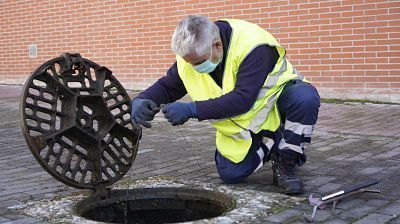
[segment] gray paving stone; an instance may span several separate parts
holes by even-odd
[[[388,204],[389,202],[389,201],[381,199],[373,199],[369,200],[365,203],[368,205],[379,207],[382,207]]]
[[[339,146],[343,146],[348,145],[352,143],[357,142],[360,140],[358,139],[345,139],[345,140],[338,142],[332,144],[332,146],[336,147]]]
[[[314,150],[324,152],[329,151],[335,148],[335,146],[331,145],[326,145],[328,146],[317,147],[319,148],[314,148]]]
[[[391,215],[395,215],[399,216],[400,214],[400,203],[397,202],[386,206],[379,210],[378,209],[378,213],[382,214]]]
[[[0,197],[0,201],[4,201],[12,199],[16,199],[20,200],[19,199],[23,200],[29,198],[29,195],[25,193],[15,193],[17,194],[12,194],[4,195]]]
[[[321,222],[325,221],[329,218],[332,217],[332,213],[331,213],[330,209],[325,209],[323,210],[318,210],[315,217],[315,222]]]
[[[323,185],[318,188],[317,189],[318,192],[323,193],[329,193],[334,191],[342,187],[342,185],[341,184],[329,183],[328,183]]]
[[[348,198],[343,200],[342,200],[338,202],[337,208],[344,209],[344,210],[348,210],[352,208],[359,207],[365,204],[365,200],[364,200],[357,198]]]
[[[315,177],[310,180],[306,182],[305,183],[305,184],[315,186],[320,186],[332,181],[336,179],[335,177],[321,176],[317,176],[319,177]]]
[[[354,223],[355,224],[371,224],[384,223],[394,218],[393,216],[378,214],[372,213],[374,214],[369,214],[369,215]]]
[[[16,220],[27,218],[27,216],[20,214],[14,213],[16,212],[11,212],[8,210],[6,211],[8,212],[1,216],[4,217],[11,220],[11,221]]]
[[[361,218],[366,215],[370,213],[370,212],[375,210],[376,209],[372,206],[370,206],[362,205],[362,206],[351,208],[353,209],[348,209],[340,213],[340,217],[348,217],[357,218]]]
[[[328,158],[327,157],[327,161],[338,161],[345,160],[345,159],[350,157],[353,155],[346,153],[343,154],[335,155]]]
[[[12,169],[0,171],[0,175],[4,176],[3,175],[11,174],[16,175],[14,174],[21,172],[21,171],[25,171],[28,169],[21,167],[13,169]],[[9,159],[11,159],[10,157]]]
[[[366,157],[358,155],[354,156],[344,159],[347,161],[353,162],[357,161],[361,161],[366,159]]]
[[[388,224],[400,224],[400,217],[398,216],[388,222]]]
[[[347,221],[343,219],[337,218],[336,217],[331,219],[330,219],[324,222],[324,224],[348,224],[352,222],[348,221]]]
[[[144,154],[149,152],[153,152],[155,150],[153,149],[142,149],[136,153],[139,154]]]
[[[373,154],[370,152],[364,152],[359,154],[358,155],[358,156],[367,157],[371,157]]]
[[[2,223],[10,221],[11,220],[3,217],[0,217],[0,223]]]
[[[5,208],[12,206],[19,205],[23,203],[23,202],[19,200],[12,199],[10,200],[1,201],[0,207]]]
[[[272,222],[281,223],[289,221],[295,219],[299,214],[303,214],[300,211],[292,209],[290,209],[277,213],[273,214],[262,221],[268,221]]]
[[[400,148],[397,148],[393,149],[387,152],[377,155],[377,158],[390,158],[400,154]]]
[[[359,173],[366,174],[374,174],[379,172],[383,170],[385,168],[381,167],[369,167],[365,168],[359,171]]]
[[[3,223],[6,224],[27,224],[42,223],[40,220],[29,217],[25,217],[27,218],[18,219]]]

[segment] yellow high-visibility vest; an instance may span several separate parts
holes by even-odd
[[[279,54],[279,58],[273,70],[269,74],[252,108],[246,113],[230,118],[212,121],[212,125],[216,128],[216,145],[219,152],[226,158],[236,163],[242,161],[245,157],[252,143],[250,131],[256,134],[262,130],[276,131],[281,123],[276,102],[283,89],[284,85],[290,80],[303,78],[285,57],[286,52],[269,32],[256,25],[242,20],[232,19],[226,19],[232,28],[231,38],[228,51],[226,57],[225,68],[222,83],[222,88],[218,86],[209,74],[205,73],[198,73],[191,64],[186,62],[182,57],[176,55],[178,72],[180,77],[183,82],[186,89],[193,101],[201,101],[216,98],[228,93],[234,89],[239,68],[241,63],[252,50],[261,45],[275,46]]]

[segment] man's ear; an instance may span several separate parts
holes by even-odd
[[[219,40],[215,42],[215,47],[216,45],[217,49],[222,50],[222,46],[223,48],[221,40]]]

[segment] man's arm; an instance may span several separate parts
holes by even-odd
[[[168,103],[173,102],[183,97],[187,92],[179,76],[177,70],[177,66],[175,62],[174,65],[167,71],[167,75],[161,78],[155,83],[144,91],[140,93],[137,97],[132,100],[131,105],[132,105],[131,116],[132,122],[139,124],[145,127],[150,128],[152,124],[148,122],[153,120],[156,113],[158,113],[160,104],[164,104]]]
[[[151,86],[139,94],[137,98],[147,99],[151,100],[157,104],[157,105],[170,103],[175,101],[181,98],[187,94],[187,92],[184,86],[182,81],[179,76],[177,68],[177,64],[176,61],[167,72],[166,76],[161,78]]]
[[[246,58],[239,67],[235,88],[230,92],[220,97],[213,99],[202,101],[197,101],[196,103],[198,120],[215,119],[221,119],[239,115],[249,111],[254,104],[261,89],[268,75],[273,69],[279,57],[279,55],[275,47],[271,47],[266,45],[261,45],[254,49]]]

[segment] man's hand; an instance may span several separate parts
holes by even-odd
[[[131,111],[131,119],[133,123],[142,125],[143,126],[147,128],[151,128],[151,124],[147,121],[150,121],[154,119],[155,114],[159,112],[160,109],[158,108],[157,104],[152,101],[147,99],[136,98],[132,100],[131,105],[132,110]]]
[[[177,102],[166,105],[162,110],[164,114],[164,116],[173,126],[180,125],[184,124],[189,118],[196,118],[197,116],[197,110],[196,105],[194,102],[186,103],[180,102]]]

